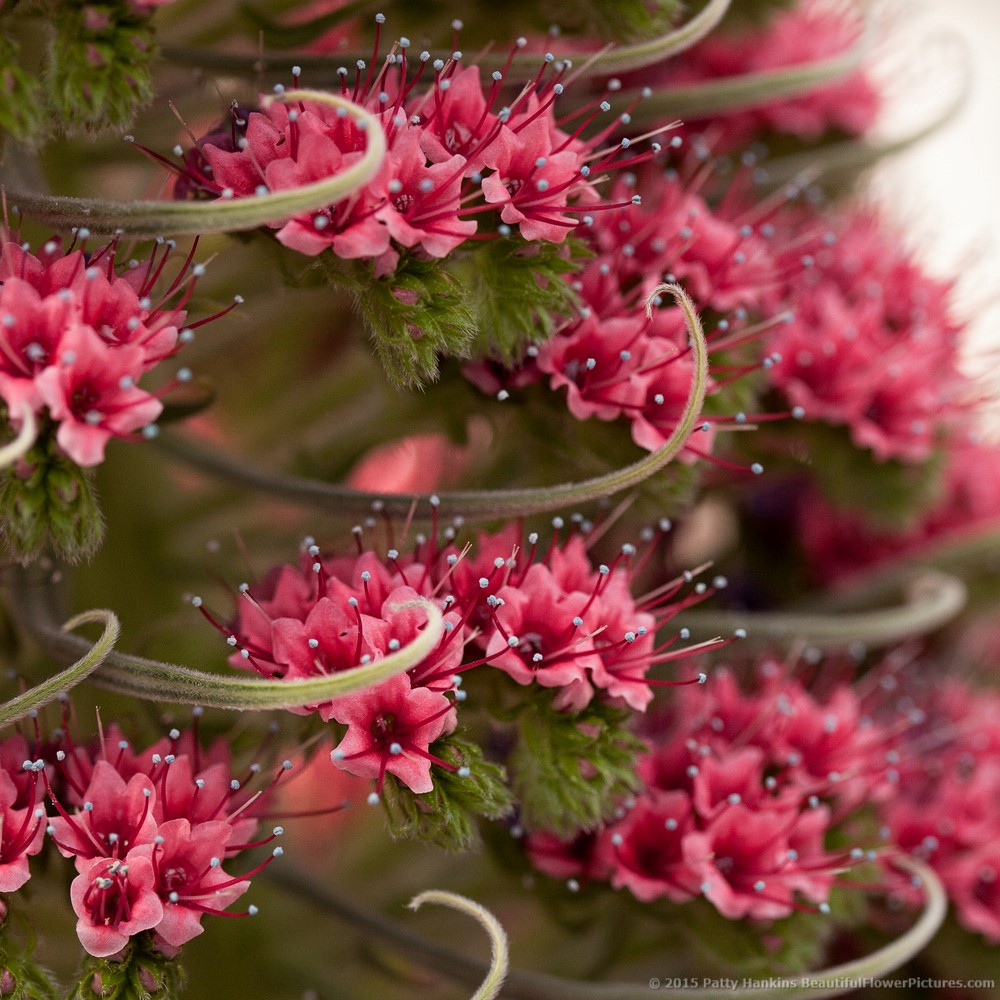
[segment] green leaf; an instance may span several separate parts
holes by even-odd
[[[376,352],[390,379],[397,385],[418,387],[428,380],[436,379],[439,369],[439,355],[468,358],[475,333],[475,323],[467,291],[437,260],[424,261],[407,254],[402,257],[395,273],[376,280],[368,262],[344,262],[328,254],[325,262],[332,278],[344,284],[353,294],[356,307],[371,335]]]
[[[37,143],[42,139],[48,123],[44,110],[43,90],[38,79],[17,65],[18,45],[12,39],[0,35],[0,135],[7,133],[19,141],[27,143]]]
[[[506,772],[502,766],[484,760],[481,748],[476,744],[452,735],[431,744],[430,752],[458,768],[469,768],[469,773],[464,775],[439,767],[433,769],[434,788],[426,794],[416,794],[392,775],[387,776],[383,797],[391,834],[397,838],[413,838],[431,842],[450,850],[468,850],[478,844],[477,818],[500,819],[512,810],[512,796],[506,782]]]
[[[62,129],[69,133],[92,133],[109,132],[129,126],[140,108],[151,101],[154,93],[151,72],[155,49],[152,29],[149,24],[130,17],[126,8],[112,4],[89,4],[78,7],[64,5],[53,23],[57,31],[52,48],[47,80],[50,97]]]
[[[551,243],[529,242],[517,236],[512,237],[483,241],[454,265],[455,272],[471,291],[471,305],[478,328],[472,354],[497,359],[510,366],[520,359],[529,344],[547,339],[553,332],[559,318],[569,316],[580,303],[566,276],[578,269],[580,259],[588,253],[582,242],[571,240],[560,246]]]
[[[808,455],[813,456],[812,470],[824,495],[836,506],[859,515],[871,526],[897,532],[905,530],[940,497],[945,450],[939,448],[924,462],[879,461],[871,450],[854,445],[847,429],[816,423],[800,424],[807,441]]]
[[[636,758],[645,748],[643,742],[625,727],[629,712],[601,703],[593,702],[578,713],[560,712],[552,707],[551,700],[535,696],[517,714],[518,739],[509,761],[515,797],[519,805],[521,822],[527,830],[546,830],[568,839],[583,831],[590,831],[612,817],[624,797],[637,791],[641,784],[635,769]]]
[[[91,558],[99,549],[104,537],[104,524],[89,471],[82,469],[58,450],[52,428],[43,431],[35,445],[24,456],[17,470],[7,469],[0,473],[0,532],[13,558],[23,564],[32,562],[51,547],[60,558],[72,563]]]
[[[353,0],[353,2],[343,3],[333,10],[310,19],[289,24],[268,16],[264,11],[250,4],[241,4],[239,9],[242,16],[273,45],[279,48],[293,48],[304,47],[315,41],[328,31],[366,11],[371,5],[365,0]]]
[[[603,0],[560,0],[546,5],[548,10],[563,30],[581,31],[599,36],[610,41],[634,41],[658,35],[666,31],[684,6],[677,0],[664,0],[652,6],[645,0],[616,0],[615,4]]]

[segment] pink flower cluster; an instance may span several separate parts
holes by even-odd
[[[969,929],[982,934],[994,944],[1000,942],[1000,731],[1000,700],[995,692],[975,689],[964,682],[950,679],[931,688],[913,710],[921,715],[921,724],[910,731],[900,757],[898,794],[884,804],[881,813],[892,841],[911,854],[924,860],[936,870],[947,890],[960,922]]]
[[[752,691],[744,692],[729,671],[719,670],[705,687],[680,689],[668,714],[648,727],[649,752],[638,765],[646,790],[622,805],[621,818],[596,832],[586,832],[569,844],[546,832],[527,834],[524,846],[537,869],[560,879],[609,881],[614,888],[626,888],[642,902],[665,898],[681,903],[703,895],[728,919],[777,919],[805,906],[826,912],[828,896],[839,872],[870,856],[865,849],[827,850],[825,837],[867,799],[884,797],[888,788],[885,733],[867,719],[860,694],[847,685],[835,685],[824,698],[811,693],[773,660],[761,663]]]
[[[399,39],[379,71],[360,62],[353,88],[348,83],[346,69],[341,70],[341,93],[379,118],[387,140],[389,151],[376,177],[350,198],[317,213],[296,217],[281,225],[276,236],[284,245],[313,256],[330,248],[339,258],[373,260],[377,276],[393,272],[403,248],[430,258],[444,258],[468,240],[506,233],[515,226],[524,239],[560,243],[578,226],[577,213],[604,209],[589,177],[649,158],[650,153],[617,160],[622,145],[601,146],[616,123],[585,140],[580,133],[594,118],[611,110],[607,102],[557,119],[554,108],[568,66],[556,62],[551,76],[546,75],[551,56],[535,79],[519,89],[507,89],[509,63],[484,86],[477,65],[464,66],[460,51],[443,61],[421,52],[413,76],[408,39]],[[305,100],[292,105],[273,103],[261,110],[238,109],[231,130],[213,132],[183,158],[176,189],[177,196],[248,197],[292,188],[337,174],[359,160],[366,146],[365,130],[343,111]],[[478,216],[491,220],[485,232],[479,232]],[[434,78],[428,86],[422,85],[429,66]],[[511,103],[500,106],[504,94]]]
[[[684,57],[622,78],[625,85],[678,87],[817,64],[844,54],[857,44],[864,28],[856,12],[846,5],[828,0],[805,0],[775,14],[762,28],[734,33],[716,32],[684,53]],[[714,147],[720,151],[739,150],[773,133],[814,141],[833,131],[858,136],[874,126],[883,101],[871,73],[862,67],[791,98],[775,99],[704,121],[686,122],[686,130],[709,129]]]
[[[673,649],[677,635],[657,645],[655,632],[685,606],[712,592],[702,584],[696,593],[674,600],[685,581],[676,581],[645,599],[632,596],[629,575],[636,549],[627,545],[611,565],[593,566],[581,533],[559,542],[558,529],[544,553],[534,532],[525,538],[517,528],[479,535],[474,553],[454,544],[454,529],[419,540],[408,555],[391,548],[383,558],[362,547],[356,557],[324,558],[310,539],[304,547],[300,564],[277,567],[262,583],[243,587],[236,620],[225,626],[201,608],[237,650],[229,662],[272,678],[314,677],[346,670],[380,659],[410,643],[426,623],[426,612],[414,603],[420,598],[435,602],[444,614],[445,632],[433,652],[408,671],[371,689],[315,706],[322,718],[348,727],[333,755],[334,763],[348,772],[376,779],[379,792],[387,772],[419,794],[432,789],[431,764],[452,768],[431,751],[431,743],[455,730],[458,705],[465,699],[461,674],[473,668],[487,667],[505,672],[519,685],[552,689],[556,709],[578,711],[596,696],[617,700],[638,712],[647,709],[655,683],[645,676],[653,664],[681,658],[686,651]]]
[[[186,303],[200,269],[198,265],[188,275],[190,259],[158,302],[151,295],[172,250],[169,243],[157,258],[158,246],[143,265],[133,261],[123,274],[115,272],[117,240],[92,252],[85,249],[87,230],[77,231],[78,248],[65,250],[57,239],[49,240],[34,255],[7,230],[0,232],[0,397],[6,405],[8,422],[19,429],[27,409],[40,418],[45,414],[57,427],[55,434],[59,448],[81,467],[102,463],[106,444],[111,437],[132,438],[140,431],[148,432],[163,408],[158,396],[139,387],[140,378],[178,350],[201,322],[183,329]],[[164,301],[177,293],[177,301],[169,308]]]
[[[648,185],[638,177],[639,188],[653,187],[655,194],[644,196],[642,204],[586,219],[593,258],[588,261],[576,285],[584,304],[579,318],[565,323],[549,341],[530,349],[539,371],[548,376],[552,389],[566,388],[568,408],[577,419],[629,420],[634,443],[651,451],[662,446],[674,430],[690,391],[693,369],[685,318],[679,307],[658,308],[648,320],[642,306],[662,280],[679,281],[703,315],[733,315],[734,330],[751,314],[776,308],[779,278],[768,218],[731,202],[714,206],[672,170]],[[689,441],[687,455],[694,457],[711,451],[719,417],[710,417]],[[730,335],[730,320],[723,320],[710,336],[718,343]],[[629,180],[612,190],[616,200],[627,201]]]
[[[950,304],[952,283],[932,278],[902,244],[899,235],[872,209],[860,208],[831,221],[825,245],[808,260],[810,265],[790,281],[787,291],[795,310],[790,322],[774,328],[765,339],[766,349],[775,362],[769,368],[769,380],[794,405],[802,407],[809,419],[848,427],[855,445],[870,449],[879,460],[925,461],[947,432],[955,430],[968,405],[971,384],[959,369],[959,344],[963,326],[954,316]]]
[[[234,878],[222,868],[223,862],[246,848],[269,843],[273,835],[254,844],[248,843],[258,824],[248,811],[251,800],[231,774],[228,751],[220,742],[206,757],[193,736],[175,731],[140,755],[112,727],[93,748],[75,746],[64,736],[41,750],[55,760],[32,759],[27,741],[18,734],[0,744],[0,795],[3,835],[0,851],[0,889],[13,892],[28,880],[27,857],[40,851],[46,830],[62,855],[75,860],[77,874],[70,891],[80,941],[90,954],[104,958],[120,952],[134,935],[152,931],[154,945],[168,955],[201,932],[201,916],[223,911],[249,888],[249,877],[261,868]],[[47,820],[41,803],[47,791],[55,812]]]

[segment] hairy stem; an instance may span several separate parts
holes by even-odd
[[[65,635],[82,625],[97,622],[102,623],[104,627],[101,637],[92,645],[81,639],[79,643],[86,651],[77,661],[61,672],[37,684],[29,690],[0,704],[0,728],[18,720],[52,702],[94,673],[112,652],[120,634],[120,624],[114,613],[105,609],[96,609],[81,613],[65,623],[60,631]]]
[[[681,622],[697,637],[746,629],[748,643],[768,645],[777,640],[801,639],[819,648],[842,648],[855,643],[876,646],[887,645],[934,631],[948,622],[961,612],[966,602],[966,587],[959,578],[943,573],[928,571],[915,575],[911,573],[905,581],[895,580],[895,589],[904,588],[905,602],[894,607],[863,611],[821,612],[726,612],[686,611]],[[853,607],[870,605],[882,591],[881,585],[878,590],[866,590],[846,595]]]
[[[871,48],[871,28],[866,19],[866,26],[853,45],[831,57],[802,64],[720,78],[682,86],[658,88],[652,95],[641,100],[631,114],[634,121],[660,120],[676,116],[692,119],[754,107],[774,100],[795,96],[824,86],[846,77],[860,67]],[[639,99],[641,91],[621,91],[620,97],[627,101]]]
[[[598,53],[556,53],[558,59],[579,62],[582,70],[576,75],[609,75],[639,68],[670,58],[697,43],[716,27],[730,8],[732,0],[708,0],[703,9],[682,25],[656,38],[630,45],[611,47]],[[319,85],[329,85],[337,82],[336,68],[341,65],[349,65],[358,58],[369,58],[370,54],[339,53],[336,62],[327,56],[318,56],[305,53],[282,53],[266,52],[255,55],[222,52],[177,46],[167,46],[162,49],[163,57],[175,63],[212,71],[254,76],[263,72],[289,74],[293,66],[299,66],[304,74]],[[518,54],[512,59],[512,68],[533,72],[537,71],[541,58],[538,54]],[[486,53],[475,63],[485,70],[500,68],[507,60],[506,56]]]
[[[660,448],[631,465],[602,476],[583,481],[540,488],[443,492],[436,494],[410,493],[388,494],[358,490],[302,477],[276,474],[253,467],[240,458],[209,449],[181,436],[165,435],[156,443],[167,453],[190,465],[239,485],[293,501],[343,513],[369,514],[374,507],[394,517],[405,517],[415,508],[417,516],[428,517],[434,505],[443,517],[460,515],[470,520],[522,516],[567,508],[618,493],[637,485],[666,466],[682,450],[702,411],[708,379],[708,351],[702,326],[689,296],[677,285],[661,285],[651,297],[670,291],[683,311],[690,338],[694,370],[686,404],[668,441]]]
[[[443,634],[443,618],[438,608],[429,601],[421,600],[398,606],[396,611],[417,605],[427,611],[427,625],[410,644],[367,665],[324,676],[302,680],[273,680],[209,674],[178,665],[117,652],[107,652],[102,663],[91,675],[91,681],[101,687],[143,699],[232,710],[260,710],[299,708],[324,703],[342,695],[374,685],[415,666],[433,650]],[[47,603],[46,587],[36,580],[25,583],[20,583],[9,596],[10,608],[47,654],[59,659],[70,659],[91,648],[86,640],[63,631],[53,621]]]
[[[23,403],[21,413],[21,428],[14,439],[0,448],[0,470],[12,465],[31,450],[38,436],[38,428],[33,409],[27,403]]]
[[[509,968],[509,952],[507,938],[503,928],[491,912],[479,904],[461,895],[439,890],[429,890],[419,894],[408,903],[410,909],[416,910],[426,903],[434,903],[446,906],[472,917],[481,924],[489,936],[491,944],[491,963],[485,978],[471,1000],[493,1000],[499,993]]]
[[[386,139],[380,120],[346,98],[321,91],[298,90],[270,96],[265,102],[294,103],[304,100],[346,110],[366,133],[367,140],[364,155],[351,166],[328,178],[286,190],[250,197],[197,201],[111,200],[52,196],[26,191],[9,191],[8,202],[33,219],[60,228],[83,226],[97,233],[117,233],[145,237],[190,235],[244,231],[279,223],[291,217],[326,207],[347,198],[370,181],[379,169],[386,152]]]
[[[871,955],[819,971],[783,979],[775,986],[766,988],[706,989],[683,990],[684,1000],[820,1000],[852,991],[857,980],[884,976],[917,955],[931,941],[947,914],[947,897],[939,879],[925,863],[905,856],[896,860],[924,890],[924,908],[919,918],[908,931]],[[267,873],[276,884],[315,905],[320,911],[351,924],[356,930],[378,936],[419,964],[463,983],[477,983],[488,970],[481,964],[417,934],[322,887],[310,876],[284,865]],[[510,971],[503,989],[506,1000],[649,1000],[652,993],[649,983],[607,982],[600,983],[570,980],[538,973],[518,972]]]

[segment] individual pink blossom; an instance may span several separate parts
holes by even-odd
[[[684,791],[671,791],[643,798],[603,841],[610,842],[613,857],[611,883],[616,888],[627,887],[637,899],[648,902],[665,897],[674,902],[687,902],[699,893],[699,872],[685,859],[683,846],[687,837],[695,828],[692,822],[690,800]]]
[[[157,824],[153,815],[154,789],[151,779],[146,774],[135,774],[126,781],[107,760],[98,760],[94,767],[90,782],[83,794],[82,807],[73,816],[58,806],[59,814],[51,818],[52,837],[63,856],[76,858],[77,870],[82,872],[94,858],[122,858],[135,846],[151,841],[156,834]]]
[[[495,596],[495,627],[489,638],[486,653],[494,667],[502,669],[521,685],[533,683],[560,689],[557,702],[560,706],[577,710],[590,702],[593,692],[589,679],[589,670],[598,658],[591,634],[600,622],[599,611],[588,593],[563,591],[545,565],[532,565],[516,586],[509,585],[498,590]]]
[[[21,808],[15,807],[19,797],[17,786],[5,770],[0,772],[0,892],[7,893],[20,889],[29,879],[28,857],[38,854],[44,844],[45,824],[44,809],[32,802]]]
[[[141,854],[149,858],[155,875],[154,885],[162,906],[162,917],[155,925],[156,938],[172,948],[178,948],[202,932],[201,919],[206,912],[222,912],[250,888],[249,880],[232,878],[221,867],[234,829],[228,822],[210,821],[193,825],[186,819],[180,818],[159,824],[155,843],[135,849],[133,855]]]
[[[163,920],[163,907],[155,889],[156,878],[151,860],[138,849],[118,858],[95,857],[84,862],[70,889],[71,901],[77,917],[77,935],[87,952],[96,957],[110,957],[123,949],[132,936],[156,927]]]
[[[700,879],[700,891],[728,919],[772,919],[787,916],[793,909],[793,894],[798,891],[814,902],[824,902],[834,882],[833,866],[816,843],[817,834],[829,825],[829,817],[819,813],[811,820],[811,814],[770,809],[752,810],[736,802],[707,824],[703,831],[684,837],[684,857]],[[814,849],[807,852],[798,848],[806,842]],[[816,870],[817,859],[826,870]],[[807,831],[800,830],[805,825],[811,828]]]
[[[349,729],[332,754],[334,764],[351,773],[375,779],[380,792],[386,773],[392,774],[417,794],[428,792],[433,786],[430,771],[432,763],[445,763],[430,752],[430,743],[454,730],[455,716],[452,702],[443,695],[424,687],[412,688],[408,675],[402,674],[383,682],[370,690],[339,698],[331,704],[331,717]]]
[[[65,331],[60,342],[60,349],[53,361],[35,380],[36,391],[52,417],[59,422],[56,439],[61,449],[82,467],[93,466],[103,462],[105,445],[112,436],[124,437],[154,422],[162,410],[162,403],[135,384],[141,372],[142,352],[128,347],[110,348],[88,326],[73,324]]]
[[[487,203],[502,206],[500,216],[504,224],[517,225],[524,239],[560,243],[577,224],[576,219],[564,213],[572,197],[586,204],[598,201],[596,193],[586,179],[589,171],[581,155],[581,147],[571,142],[540,112],[538,99],[533,94],[523,111],[508,119],[508,126],[517,138],[496,161],[496,171],[483,177],[482,190]]]

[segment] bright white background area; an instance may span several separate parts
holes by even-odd
[[[882,200],[916,237],[928,263],[941,274],[963,274],[961,301],[966,315],[975,313],[971,369],[978,374],[991,366],[1000,369],[1000,353],[987,363],[982,352],[989,344],[1000,348],[1000,0],[891,0],[890,38],[901,27],[907,37],[907,54],[900,65],[894,44],[889,50],[886,63],[892,78],[912,73],[913,80],[894,93],[893,102],[907,108],[906,119],[912,123],[932,109],[935,99],[954,88],[963,71],[970,73],[970,93],[961,111],[945,126],[913,148],[892,158],[876,171],[874,182]]]

